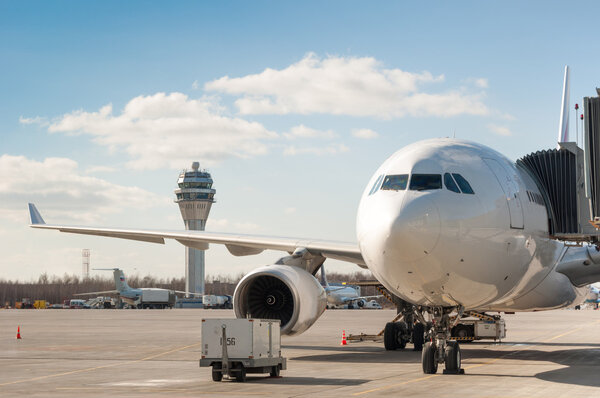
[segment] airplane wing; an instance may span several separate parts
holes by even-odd
[[[94,295],[107,294],[117,294],[120,292],[117,290],[111,290],[109,291],[104,291],[94,292],[82,293],[74,294],[74,296]]]
[[[323,240],[237,234],[187,230],[154,230],[76,226],[46,224],[41,215],[33,203],[29,203],[29,208],[31,223],[30,227],[34,228],[58,230],[62,232],[102,236],[164,244],[164,239],[173,239],[186,246],[202,250],[208,249],[208,243],[224,244],[231,253],[236,256],[241,256],[258,254],[267,249],[284,251],[292,253],[299,248],[305,248],[312,254],[343,261],[354,263],[366,269],[364,260],[357,244]]]

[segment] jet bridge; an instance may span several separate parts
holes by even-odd
[[[557,149],[539,151],[525,156],[517,161],[517,165],[529,172],[539,188],[548,211],[550,237],[560,240],[579,243],[586,242],[597,243],[600,239],[600,180],[600,97],[585,97],[583,102],[584,106],[584,138],[583,149],[573,142],[559,143]]]

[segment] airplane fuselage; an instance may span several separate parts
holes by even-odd
[[[372,177],[363,194],[357,216],[357,240],[367,266],[384,286],[402,299],[419,305],[436,306],[463,306],[471,309],[494,310],[526,310],[559,308],[583,299],[587,289],[574,287],[567,277],[553,271],[565,248],[564,244],[549,238],[548,215],[540,192],[530,175],[501,154],[480,144],[454,139],[431,139],[404,147],[385,161]]]

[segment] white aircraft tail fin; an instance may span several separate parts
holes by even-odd
[[[562,98],[561,107],[561,111],[559,125],[558,139],[558,143],[568,142],[569,124],[569,102],[570,94],[569,73],[569,69],[568,65],[565,67]]]

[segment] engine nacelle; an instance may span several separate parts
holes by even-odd
[[[357,302],[356,302],[358,306],[359,307],[361,308],[365,306],[366,302],[366,300],[362,299],[361,300],[357,300]]]
[[[281,334],[294,335],[306,331],[321,316],[325,309],[327,300],[325,291],[316,278],[308,272],[296,266],[282,265],[273,265],[259,268],[246,275],[237,285],[234,295],[234,310],[237,318],[242,318],[279,319],[281,323]]]

